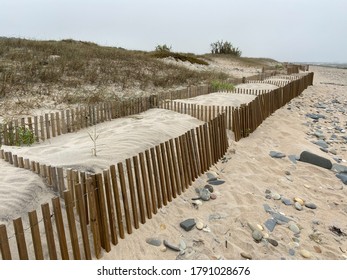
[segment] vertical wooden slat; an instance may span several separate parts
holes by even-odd
[[[46,203],[41,205],[42,212],[45,230],[47,243],[48,250],[49,256],[51,260],[57,260],[57,255],[55,242],[54,237],[52,224],[51,219],[51,215],[48,202]]]
[[[61,135],[61,126],[59,112],[56,112],[55,114],[56,126],[57,130],[57,134],[58,136]]]
[[[103,170],[103,174],[105,185],[105,193],[107,205],[109,225],[112,244],[117,245],[118,241],[118,240],[115,222],[116,223],[115,213],[112,194],[111,187],[111,185],[110,174],[108,170]]]
[[[146,222],[144,206],[142,188],[140,174],[139,170],[138,157],[134,155],[133,160],[134,170],[135,174],[135,178],[137,193],[137,197],[139,204],[140,216],[140,220],[143,225]]]
[[[160,146],[161,154],[162,158],[163,168],[165,178],[166,192],[168,201],[171,202],[172,200],[172,195],[171,184],[170,180],[168,164],[167,159],[165,148],[165,144],[161,142]]]
[[[180,188],[181,182],[180,177],[179,175],[177,159],[176,156],[178,155],[175,153],[175,149],[174,140],[172,139],[169,140],[170,149],[172,160],[173,169],[175,181],[175,189],[178,195],[182,194],[181,193],[181,186]]]
[[[62,260],[69,260],[69,257],[67,244],[65,230],[62,214],[60,200],[59,196],[54,198],[52,198],[53,211],[54,213],[56,226],[59,243],[61,254]]]
[[[86,260],[90,260],[92,259],[91,255],[91,251],[90,247],[89,238],[87,227],[87,218],[85,210],[83,194],[83,192],[81,184],[76,184],[75,188],[76,192],[77,208],[78,208],[80,227],[83,241],[84,255]]]
[[[155,186],[153,176],[153,172],[151,163],[151,159],[149,150],[147,150],[145,151],[146,163],[148,174],[149,186],[150,190],[152,207],[152,213],[155,214],[157,213],[157,203],[156,199]]]
[[[75,260],[80,260],[81,258],[78,236],[77,232],[76,225],[73,208],[74,208],[73,204],[71,203],[73,202],[72,191],[68,190],[67,190],[65,191],[64,192],[64,197],[68,222],[70,235],[71,242],[73,251],[73,255]]]
[[[182,156],[179,139],[178,137],[174,139],[176,148],[176,155],[178,163],[178,173],[180,178],[179,182],[181,183],[178,186],[178,193],[180,194],[185,191],[186,182],[185,175],[185,169],[184,169]]]
[[[50,114],[51,123],[52,133],[52,137],[56,137],[56,127],[55,114],[53,113]]]
[[[39,131],[38,133],[39,129],[38,117],[36,116],[34,116],[34,127],[35,141],[38,142],[39,142]]]
[[[96,174],[97,192],[98,196],[100,219],[101,224],[100,222],[101,228],[100,226],[101,232],[101,243],[103,248],[108,252],[111,250],[110,239],[110,234],[108,229],[107,214],[105,197],[105,193],[104,186],[102,178],[102,174],[98,173],[100,174]]]
[[[142,153],[139,154],[141,172],[143,187],[145,198],[146,208],[147,214],[147,218],[150,219],[152,218],[152,212],[151,201],[149,193],[148,184],[148,179],[147,172],[145,167],[144,154]]]
[[[0,249],[1,255],[3,260],[11,260],[12,258],[10,249],[6,227],[5,225],[1,224],[0,227]]]
[[[39,117],[40,127],[40,131],[41,139],[43,142],[46,138],[45,137],[45,131],[44,120],[43,116],[41,116]]]
[[[97,259],[100,259],[101,255],[101,243],[99,231],[99,223],[98,219],[97,214],[95,199],[95,195],[92,182],[92,178],[88,177],[90,178],[86,178],[86,187],[88,194],[88,198],[90,214],[90,225],[93,236],[94,251]]]
[[[167,205],[167,199],[168,201],[166,188],[165,181],[163,167],[161,154],[160,147],[158,144],[155,148],[156,150],[157,163],[159,172],[160,181],[160,185],[161,189],[162,199],[163,205]]]
[[[126,159],[126,163],[127,171],[129,186],[131,202],[132,205],[133,219],[135,229],[138,229],[139,227],[139,222],[137,204],[135,190],[133,173],[132,170],[131,160],[130,159]]]
[[[124,239],[124,228],[122,218],[121,206],[120,201],[120,197],[117,180],[116,171],[115,165],[111,165],[110,168],[111,178],[113,193],[113,195],[115,203],[117,219],[117,221],[119,233],[120,238]]]
[[[32,239],[33,243],[35,256],[36,260],[42,260],[44,259],[42,245],[39,227],[38,216],[37,218],[37,213],[35,210],[28,213],[30,226]]]
[[[123,205],[125,214],[127,230],[128,234],[131,234],[132,232],[132,228],[131,224],[129,207],[127,195],[126,185],[125,181],[123,164],[122,163],[118,163],[117,166],[120,179],[121,191],[122,191]]]
[[[160,177],[159,172],[157,167],[157,163],[155,155],[155,149],[153,148],[150,149],[152,168],[154,181],[156,193],[157,203],[158,208],[161,208],[162,206],[162,197],[160,187]]]
[[[167,158],[168,167],[168,171],[170,176],[171,187],[170,191],[171,190],[172,197],[175,198],[177,197],[175,176],[174,172],[172,155],[171,152],[170,145],[169,141],[166,141],[165,144],[165,150]]]
[[[45,115],[45,121],[46,135],[46,139],[50,139],[50,124],[49,115],[47,112]]]

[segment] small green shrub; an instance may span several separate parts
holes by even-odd
[[[18,137],[16,144],[18,146],[26,145],[28,146],[32,145],[35,141],[34,134],[29,128],[18,127],[17,129]]]
[[[163,45],[158,45],[155,47],[155,51],[158,52],[170,52],[172,48],[172,46],[170,46],[170,47],[165,44]]]
[[[214,91],[233,91],[234,89],[234,85],[230,83],[222,81],[216,80],[211,82],[211,86]]]
[[[223,39],[222,41],[218,41],[211,44],[211,53],[214,54],[228,54],[233,55],[239,57],[241,57],[242,52],[241,51],[239,48],[235,48],[230,42],[226,41],[224,43]]]

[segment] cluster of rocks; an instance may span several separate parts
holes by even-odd
[[[263,225],[259,224],[255,225],[248,223],[248,227],[251,229],[252,235],[253,240],[258,243],[263,242],[266,244],[270,244],[276,247],[280,244],[274,239],[270,238],[269,233],[271,234],[275,229],[276,226],[278,225],[287,227],[293,234],[292,242],[288,244],[289,247],[288,254],[293,257],[296,253],[296,248],[300,248],[300,235],[302,228],[300,225],[295,222],[293,217],[289,217],[273,208],[268,205],[270,204],[264,204],[263,207],[266,213],[268,213],[271,217],[264,222]],[[283,203],[286,206],[295,208],[298,211],[304,211],[305,208],[313,210],[317,208],[317,206],[314,202],[306,201],[299,197],[288,198],[282,195],[277,192],[272,190],[266,189],[265,194],[265,198],[270,200],[279,201]],[[299,251],[300,255],[305,258],[312,258],[312,254],[308,251],[303,249]],[[245,258],[250,258],[246,253],[247,257],[243,256]]]
[[[217,199],[217,196],[214,191],[214,187],[225,183],[225,181],[219,178],[217,173],[211,171],[206,173],[207,177],[206,183],[203,187],[199,187],[195,189],[197,196],[192,198],[192,205],[198,209],[200,205],[208,201]],[[179,244],[173,244],[167,240],[162,240],[158,238],[147,238],[146,242],[151,245],[160,247],[160,251],[165,251],[168,249],[175,251],[179,253],[176,259],[194,259],[196,252],[192,246],[187,246],[187,242],[181,239]],[[184,231],[188,232],[193,230],[197,230],[207,232],[211,232],[210,228],[203,221],[193,218],[189,218],[182,221],[179,225]],[[211,214],[208,220],[214,220],[223,218],[218,214]],[[200,241],[194,241],[195,243]]]
[[[303,151],[299,156],[295,155],[290,155],[288,156],[289,160],[296,164],[298,160],[299,161],[312,164],[332,171],[336,174],[336,177],[340,179],[343,183],[347,185],[347,166],[341,164],[335,163],[333,164],[330,160],[326,158],[310,152],[308,151]],[[282,158],[286,157],[286,154],[276,151],[270,151],[269,155],[274,158]]]

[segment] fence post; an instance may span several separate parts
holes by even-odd
[[[117,220],[119,233],[120,238],[124,239],[124,229],[123,225],[121,208],[120,201],[120,197],[117,180],[115,164],[110,166],[111,179],[113,192],[116,209]]]
[[[33,241],[34,251],[36,260],[43,260],[44,258],[43,254],[41,238],[39,229],[39,225],[37,216],[37,212],[35,210],[28,213],[31,231],[32,241]]]
[[[118,171],[120,177],[121,193],[122,191],[123,204],[126,220],[127,231],[129,235],[130,234],[132,233],[132,229],[131,224],[129,207],[128,202],[126,186],[124,174],[124,169],[122,163],[118,163],[117,165]]]
[[[6,227],[5,225],[1,224],[0,227],[0,249],[1,255],[3,260],[11,260],[12,258],[10,249],[9,245],[7,232]]]
[[[147,218],[150,219],[152,218],[152,210],[151,203],[148,186],[148,178],[146,168],[145,169],[144,155],[145,154],[141,153],[139,155],[141,172],[142,178],[143,187],[144,191],[146,207],[147,214]]]
[[[45,230],[49,256],[51,260],[57,260],[57,255],[54,237],[53,233],[53,229],[51,219],[51,215],[48,202],[46,203],[41,205],[42,212]]]
[[[67,243],[66,238],[64,225],[61,208],[59,196],[54,198],[52,198],[53,212],[54,212],[55,220],[57,231],[60,248],[61,254],[63,260],[68,260],[69,256],[67,247]]]
[[[132,205],[133,219],[135,229],[138,229],[139,227],[138,213],[137,206],[136,198],[135,194],[134,179],[131,165],[131,161],[128,157],[128,159],[126,159],[126,163],[127,171],[129,186],[131,202]]]

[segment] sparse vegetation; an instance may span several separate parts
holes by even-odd
[[[232,91],[234,89],[234,85],[231,83],[226,82],[217,80],[215,80],[211,82],[211,86],[214,91]]]
[[[235,48],[230,42],[221,40],[222,41],[218,41],[211,44],[211,53],[214,54],[229,54],[234,56],[241,57],[242,53],[240,49],[239,48]]]
[[[24,127],[18,127],[17,130],[18,135],[18,139],[16,145],[19,146],[25,145],[30,146],[35,143],[34,133],[28,128]]]

